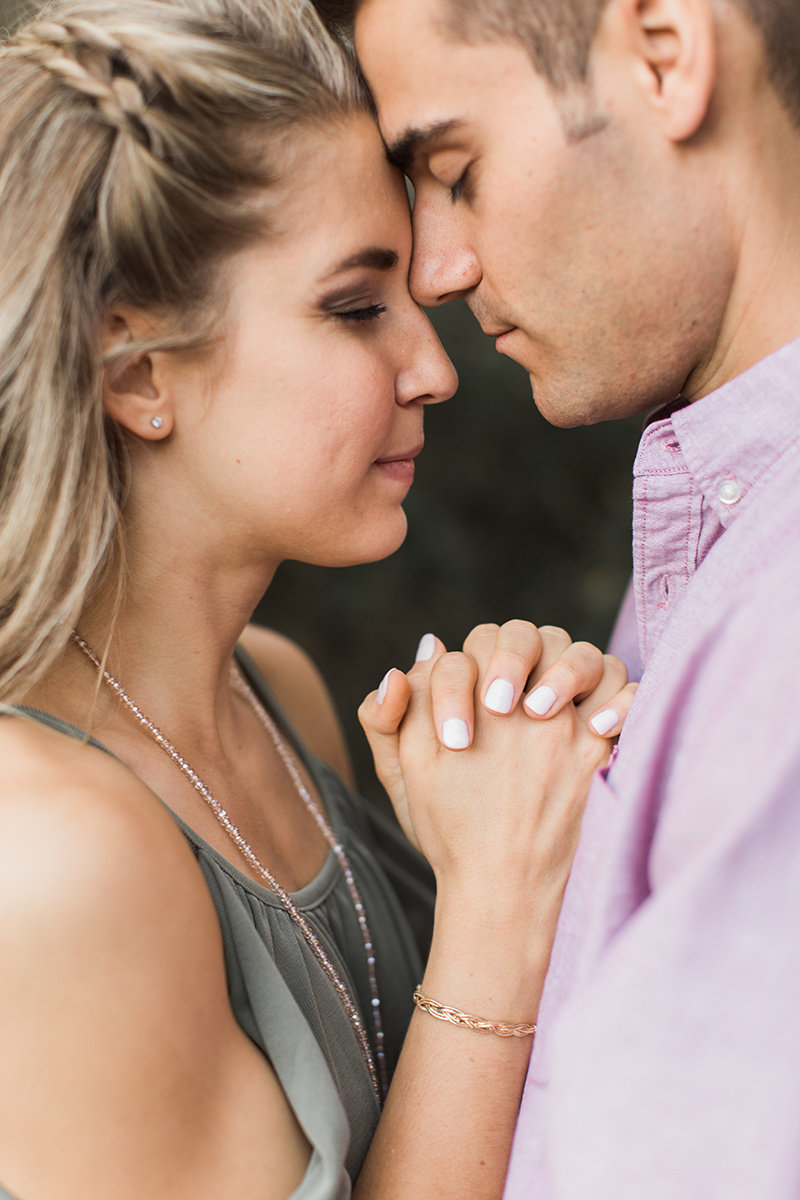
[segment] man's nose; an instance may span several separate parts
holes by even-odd
[[[456,220],[454,212],[448,212],[440,202],[429,203],[418,196],[413,210],[413,246],[409,282],[411,292],[417,302],[427,307],[437,306],[464,295],[476,287],[482,276],[478,258],[465,235],[461,222]]]

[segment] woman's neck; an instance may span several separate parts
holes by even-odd
[[[180,736],[182,745],[213,747],[228,744],[235,732],[228,674],[232,652],[255,607],[271,581],[275,569],[238,568],[229,563],[223,568],[177,552],[160,558],[135,552],[129,554],[126,588],[119,608],[106,590],[87,606],[79,622],[81,635],[129,695],[148,716]],[[71,642],[52,674],[25,697],[25,702],[56,713],[85,729],[89,719],[99,736],[105,726],[120,720],[120,704],[105,687],[95,694],[96,670],[75,644]]]

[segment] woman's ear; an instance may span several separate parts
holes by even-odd
[[[152,355],[146,354],[128,356],[123,352],[126,346],[153,333],[153,329],[136,310],[118,306],[105,317],[103,332],[103,352],[106,363],[103,380],[103,403],[105,412],[119,425],[139,437],[149,441],[163,440],[173,429],[172,404],[156,376]]]
[[[698,132],[708,113],[714,88],[717,68],[716,31],[712,0],[618,0],[612,6],[623,25],[627,47],[637,60],[637,75],[647,103],[658,113],[664,134],[673,142],[685,141]]]

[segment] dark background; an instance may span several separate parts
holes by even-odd
[[[526,373],[496,353],[492,342],[484,338],[462,303],[435,312],[432,316],[462,381],[455,399],[426,411],[426,449],[417,466],[417,479],[406,503],[410,531],[402,550],[383,563],[332,571],[292,563],[283,565],[255,617],[287,633],[307,649],[320,667],[334,694],[355,759],[360,786],[370,797],[379,793],[370,771],[371,759],[354,713],[364,694],[375,687],[389,666],[410,666],[419,637],[430,629],[455,649],[475,623],[519,617],[566,627],[573,636],[605,645],[630,569],[631,467],[641,420],[574,430],[557,430],[547,424],[533,407]],[[0,26],[12,26],[25,0],[0,0]]]
[[[498,355],[461,302],[430,314],[461,376],[458,394],[449,402],[426,410],[426,449],[417,464],[417,479],[404,506],[410,523],[406,543],[393,557],[375,564],[332,571],[289,562],[281,567],[255,618],[292,636],[308,650],[329,682],[346,728],[362,789],[373,795],[368,749],[355,717],[356,707],[390,666],[409,667],[421,634],[432,630],[451,648],[457,648],[475,623],[520,617],[565,627],[572,636],[605,645],[631,568],[631,470],[642,419],[573,430],[557,430],[542,419],[532,402],[528,378],[521,368]]]

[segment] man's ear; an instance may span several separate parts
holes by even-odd
[[[103,353],[106,360],[103,379],[103,404],[105,412],[123,428],[143,439],[151,441],[161,440],[168,436],[173,427],[172,406],[156,374],[152,356],[146,353],[128,356],[125,352],[126,346],[153,333],[153,329],[136,310],[121,306],[110,311],[105,318],[103,330]]]
[[[664,133],[673,142],[685,141],[697,133],[707,117],[714,88],[717,66],[716,31],[712,0],[612,0],[611,8],[616,10],[614,15],[622,24],[622,33],[637,63],[637,76],[647,101],[658,113]]]

